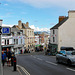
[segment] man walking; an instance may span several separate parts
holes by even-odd
[[[7,53],[6,51],[7,57],[7,66],[12,66],[10,65],[11,59],[11,52],[7,47]]]

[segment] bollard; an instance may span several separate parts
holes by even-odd
[[[13,64],[13,71],[16,71],[16,57],[14,57]]]

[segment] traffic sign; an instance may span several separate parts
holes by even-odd
[[[2,27],[2,34],[10,34],[10,27]]]

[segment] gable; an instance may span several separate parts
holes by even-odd
[[[62,25],[68,18],[67,16],[66,18],[62,20],[62,21],[51,28],[50,27],[50,31],[52,29],[58,29],[58,27]]]

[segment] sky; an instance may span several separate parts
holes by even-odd
[[[35,30],[33,31],[50,31],[50,28],[54,26],[54,25],[58,23],[58,20],[59,16],[68,16],[68,11],[70,10],[74,10],[75,8],[75,0],[0,0],[0,19],[3,19],[3,26],[11,26],[16,25],[18,24],[18,20],[20,20],[24,23],[29,22],[29,26]]]

